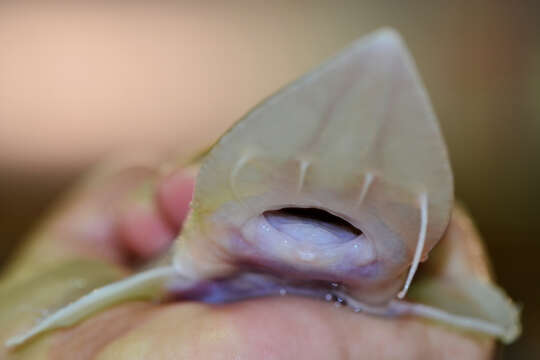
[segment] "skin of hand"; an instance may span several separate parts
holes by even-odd
[[[139,302],[121,304],[95,315],[73,327],[47,333],[21,348],[13,350],[0,349],[0,358],[9,359],[206,359],[490,359],[494,351],[494,343],[491,339],[463,333],[415,318],[384,319],[355,313],[328,303],[290,296],[250,300],[226,305],[210,305],[192,302],[182,302],[158,304]],[[102,261],[123,275],[129,274],[131,269],[160,253],[169,246],[180,229],[187,212],[194,184],[194,179],[182,171],[164,173],[145,166],[134,166],[112,175],[101,176],[75,190],[55,213],[40,225],[0,279],[0,310],[2,306],[1,296],[17,285],[22,296],[31,291],[29,283],[49,265],[84,259]],[[2,321],[4,308],[0,313],[0,339],[2,343],[18,329],[26,326],[22,317],[12,317],[10,321]],[[461,212],[453,216],[450,227],[467,232],[467,227],[460,229],[468,221]],[[466,236],[477,236],[473,229]]]

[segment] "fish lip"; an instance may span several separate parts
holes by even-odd
[[[246,221],[242,227],[241,232],[245,240],[250,244],[256,247],[269,249],[265,246],[265,241],[270,242],[279,237],[282,241],[278,245],[289,248],[291,250],[296,250],[303,249],[303,251],[309,251],[310,249],[321,252],[327,251],[344,249],[348,247],[359,248],[359,241],[363,241],[368,242],[371,247],[373,247],[367,236],[363,231],[359,230],[359,234],[353,238],[335,243],[324,244],[316,243],[303,243],[301,239],[296,238],[282,231],[271,223],[264,214],[269,211],[265,211],[260,214],[252,217]],[[327,261],[331,261],[336,258],[327,254],[319,258]],[[297,258],[296,260],[300,262],[305,262],[309,263],[311,259]],[[369,259],[366,263],[370,262],[373,259]],[[270,236],[265,236],[266,232]],[[376,257],[373,253],[371,257]]]
[[[278,211],[284,209],[290,208],[303,209],[314,209],[323,211],[328,213],[331,215],[341,219],[359,230],[366,235],[366,230],[364,224],[361,223],[360,220],[344,212],[338,211],[326,206],[318,201],[307,201],[301,205],[293,203],[287,203],[270,207],[261,211],[261,214],[272,211]]]
[[[247,221],[241,230],[241,243],[234,247],[235,266],[249,271],[254,269],[286,279],[300,279],[308,281],[322,281],[347,283],[364,282],[370,283],[377,280],[380,274],[377,265],[380,261],[377,256],[373,242],[362,233],[354,238],[343,243],[327,245],[314,245],[308,244],[307,248],[314,253],[314,258],[301,258],[298,247],[303,246],[301,242],[286,238],[291,242],[284,244],[282,242],[285,236],[270,225],[262,213]]]
[[[340,216],[335,215],[323,209],[316,207],[288,207],[277,210],[270,210],[262,212],[261,216],[266,220],[266,224],[271,226],[280,232],[300,241],[304,240],[298,237],[298,230],[302,228],[318,229],[320,235],[327,234],[326,236],[322,236],[326,241],[316,241],[315,244],[322,247],[327,245],[336,246],[343,244],[363,235],[363,231]],[[292,229],[296,228],[297,231],[289,232]],[[317,239],[312,238],[312,241]],[[306,235],[305,233],[300,235]]]

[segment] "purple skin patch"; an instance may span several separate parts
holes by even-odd
[[[332,283],[320,281],[298,282],[290,281],[270,275],[261,273],[242,273],[235,277],[203,282],[187,290],[175,291],[173,286],[171,300],[190,300],[199,301],[211,304],[220,304],[233,302],[257,297],[293,295],[309,297],[329,301],[334,300],[346,305],[345,300],[335,294],[336,291],[345,291],[344,287],[336,283]]]
[[[342,264],[338,264],[336,267],[337,271],[343,272],[347,272],[350,277],[359,278],[375,278],[380,272],[381,263],[379,261],[375,261],[369,264],[363,266],[357,267],[351,267],[346,261]]]
[[[361,303],[347,293],[347,289],[342,285],[337,283],[321,281],[312,281],[296,282],[261,273],[242,273],[235,277],[219,279],[199,283],[195,286],[188,289],[174,290],[174,286],[170,289],[168,301],[197,301],[209,304],[223,304],[260,297],[293,295],[300,296],[333,303],[338,307],[346,307],[355,312],[365,312],[384,317],[391,317],[410,314],[410,309],[407,304],[393,303],[388,306],[372,306]]]

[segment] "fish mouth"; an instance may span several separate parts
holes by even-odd
[[[374,269],[373,265],[376,261],[375,247],[372,240],[368,238],[363,231],[343,218],[326,209],[311,207],[294,207],[287,206],[276,209],[267,210],[248,220],[241,230],[242,237],[247,245],[247,258],[237,253],[241,261],[251,264],[258,264],[275,274],[279,274],[286,277],[303,277],[307,280],[343,280],[352,277],[366,277],[359,273],[359,269]],[[372,277],[376,274],[369,273],[367,277]]]
[[[274,228],[298,241],[304,241],[319,245],[341,244],[352,240],[362,235],[362,231],[344,219],[320,208],[309,208],[288,207],[277,210],[272,210],[263,212],[263,216],[268,223]]]

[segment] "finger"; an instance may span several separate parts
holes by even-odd
[[[189,204],[192,198],[195,183],[195,179],[190,173],[183,171],[177,171],[163,179],[158,186],[157,195],[157,202],[164,216],[177,232],[179,231],[181,225],[185,219],[189,210]]]
[[[117,222],[118,240],[128,253],[135,255],[139,259],[149,259],[158,255],[170,247],[173,240],[178,234],[182,223],[188,211],[195,180],[180,169],[170,175],[148,183],[136,190],[134,194],[126,200],[119,213]]]
[[[57,337],[51,352],[55,359],[66,359],[83,343],[92,350],[92,355],[81,359],[98,358],[102,360],[112,359],[119,360],[132,358],[136,354],[141,358],[158,360],[171,358],[200,359],[258,359],[262,358],[289,359],[436,359],[486,359],[492,350],[489,340],[469,337],[442,327],[432,326],[413,318],[389,320],[353,313],[326,303],[291,297],[255,300],[220,306],[211,306],[194,303],[173,304],[159,307],[130,304],[103,313],[78,327]]]
[[[129,265],[133,263],[133,259],[146,260],[160,252],[169,245],[176,235],[187,210],[193,187],[193,180],[179,171],[161,178],[157,170],[159,161],[147,161],[141,165],[125,164],[112,170],[102,171],[75,187],[52,211],[50,215],[39,224],[37,228],[26,241],[25,246],[19,253],[17,259],[6,269],[4,278],[17,278],[19,273],[27,274],[48,264],[53,264],[74,259],[97,259],[117,264]],[[140,201],[141,189],[146,189],[149,195],[145,201]]]
[[[94,354],[101,359],[129,359],[135,354],[147,359],[188,358],[218,359],[222,358],[337,359],[434,359],[487,359],[493,353],[493,340],[473,335],[411,317],[387,319],[353,313],[345,308],[337,308],[333,304],[289,296],[245,301],[227,305],[213,306],[196,303],[179,303],[157,306],[149,306],[118,315],[121,308],[135,305],[127,304],[101,314],[71,330],[64,331],[54,347],[60,352],[83,342],[89,346],[101,336],[95,336],[97,329],[108,327],[110,316],[117,316],[116,322],[126,325],[100,343],[93,347]],[[450,226],[459,226],[461,215],[457,214]]]
[[[91,179],[81,183],[73,189],[52,209],[25,241],[24,246],[19,252],[17,257],[4,272],[4,279],[11,278],[17,278],[19,273],[29,275],[35,270],[46,266],[76,259],[98,259],[113,263],[122,263],[124,259],[123,251],[116,241],[116,223],[117,205],[123,202],[125,198],[130,192],[155,174],[155,170],[148,166],[133,166],[107,175],[94,175]]]
[[[176,234],[171,225],[167,223],[153,204],[149,205],[133,204],[128,203],[129,207],[119,216],[117,226],[117,238],[126,253],[126,256],[133,255],[136,259],[134,260],[149,259],[166,250],[172,242]]]

